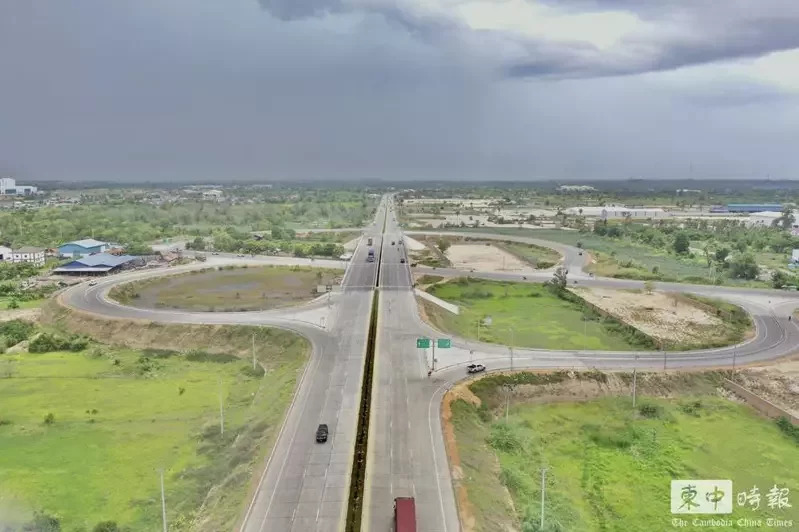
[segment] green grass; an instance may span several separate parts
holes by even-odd
[[[342,273],[336,270],[296,267],[223,267],[128,283],[112,288],[110,296],[120,302],[141,307],[183,309],[199,311],[234,311],[261,310],[285,306],[311,300],[316,296],[316,285],[330,282]]]
[[[464,338],[477,338],[477,323],[488,316],[493,320],[491,326],[480,326],[480,340],[522,347],[533,347],[555,349],[630,350],[640,347],[639,342],[623,333],[615,320],[605,319],[583,311],[582,305],[556,297],[543,285],[537,284],[488,281],[464,278],[433,286],[428,290],[432,295],[459,305],[460,312],[457,316],[428,302],[423,302],[427,314],[433,325],[445,332],[450,332]]]
[[[765,494],[774,484],[791,489],[791,496],[799,486],[799,471],[791,465],[799,462],[799,446],[772,421],[758,416],[751,408],[713,395],[694,395],[677,399],[639,398],[639,406],[651,405],[656,417],[647,417],[632,409],[629,398],[607,397],[584,403],[512,404],[507,425],[499,412],[492,413],[460,400],[453,404],[453,419],[465,484],[475,512],[477,530],[500,530],[507,524],[516,529],[539,530],[540,500],[540,468],[545,464],[548,470],[546,500],[547,530],[590,531],[642,531],[671,529],[669,489],[671,479],[732,479],[734,493],[758,486],[763,497],[759,511],[735,506],[730,518],[734,521],[742,517],[766,519],[770,517],[799,521],[799,504],[789,509],[768,509]],[[514,506],[506,500],[509,491]]]
[[[18,309],[24,309],[39,308],[46,299],[38,299],[26,301],[21,300],[17,298]],[[0,299],[0,310],[9,310],[9,303],[13,298],[6,296],[2,296]]]
[[[304,361],[305,343],[298,340],[283,356],[284,360],[264,377],[251,374],[249,361],[229,356],[212,356],[210,361],[163,351],[138,351],[120,348],[98,347],[84,353],[17,354],[0,356],[0,372],[4,377],[0,392],[0,420],[0,492],[0,514],[24,521],[37,509],[60,517],[63,530],[90,530],[98,521],[112,520],[133,530],[156,530],[161,526],[157,468],[164,467],[170,529],[187,530],[194,517],[208,518],[207,524],[192,529],[209,530],[230,529],[238,516],[254,464],[270,449]],[[219,404],[220,382],[225,404],[226,435],[219,436]],[[53,414],[56,422],[47,426],[43,421],[48,412]]]

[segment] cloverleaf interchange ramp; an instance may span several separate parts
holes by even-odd
[[[453,338],[452,349],[437,351],[437,371],[428,377],[429,354],[416,349],[416,337],[446,337],[421,321],[412,287],[412,274],[401,241],[403,237],[389,200],[386,196],[378,208],[374,224],[367,227],[343,278],[342,291],[333,294],[329,309],[325,302],[274,311],[217,313],[136,309],[113,303],[105,296],[112,285],[136,275],[109,278],[92,287],[81,285],[65,292],[60,299],[68,306],[113,318],[189,323],[266,325],[290,329],[310,339],[314,351],[301,379],[278,438],[243,517],[240,531],[343,530],[346,526],[364,386],[371,386],[367,424],[365,477],[363,481],[360,522],[362,531],[391,530],[394,497],[415,496],[420,531],[454,531],[460,528],[440,423],[440,405],[444,392],[467,375],[464,366],[472,359],[485,363],[491,371],[513,368],[630,370],[634,368],[654,370],[686,368],[742,364],[775,358],[792,352],[799,341],[799,329],[786,318],[799,303],[799,295],[775,291],[658,282],[658,288],[724,298],[744,307],[752,315],[756,328],[755,337],[740,346],[674,353],[650,352],[605,352],[514,349],[512,360],[507,347]],[[583,259],[574,248],[562,250],[570,278],[581,285],[617,288],[641,288],[642,282],[588,277],[580,271]],[[467,272],[438,268],[441,273],[521,282],[520,274]],[[370,324],[373,324],[374,343],[371,378],[364,379]],[[318,423],[328,423],[331,436],[326,444],[315,444],[314,435]],[[366,262],[368,237],[378,253],[376,262]],[[527,275],[529,282],[547,281],[551,273]],[[345,267],[343,263],[316,261],[319,266]],[[241,262],[232,257],[214,258],[222,263]],[[504,235],[484,234],[481,238],[509,239]],[[297,263],[310,264],[305,259],[289,259]],[[320,314],[326,317],[323,327],[319,320]]]

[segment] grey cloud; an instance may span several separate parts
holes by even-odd
[[[318,16],[330,13],[338,13],[344,11],[345,7],[341,0],[257,0],[261,7],[277,18],[286,21]]]

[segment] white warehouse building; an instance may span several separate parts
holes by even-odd
[[[625,218],[644,219],[659,219],[671,216],[661,208],[645,207],[605,206],[588,206],[586,207],[572,207],[565,209],[564,213],[575,216],[580,215],[587,217],[606,219],[621,219]]]
[[[11,178],[0,178],[0,195],[27,195],[36,194],[38,190],[36,186],[21,185],[17,185],[15,179]]]

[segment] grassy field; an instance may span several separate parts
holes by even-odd
[[[46,299],[38,299],[27,301],[17,299],[18,307],[20,309],[39,308]],[[5,296],[0,297],[0,310],[4,310],[9,309],[9,303],[13,298]]]
[[[706,386],[704,394],[687,391],[678,398],[639,397],[638,408],[633,410],[629,397],[604,397],[581,403],[567,402],[536,404],[520,401],[512,403],[505,423],[503,392],[498,387],[482,386],[476,393],[484,403],[479,407],[460,399],[452,403],[452,417],[463,480],[477,530],[539,530],[541,466],[547,467],[546,531],[643,531],[672,529],[669,488],[671,479],[732,479],[735,494],[758,485],[762,498],[759,510],[734,505],[733,514],[715,517],[762,519],[764,524],[769,517],[799,522],[799,506],[791,499],[792,508],[769,509],[765,495],[776,484],[790,489],[791,497],[799,487],[799,471],[790,465],[799,463],[799,446],[779,429],[773,421],[760,417],[747,406],[720,397]],[[729,529],[722,527],[704,527],[709,530]]]
[[[128,530],[155,530],[160,528],[159,468],[164,468],[170,530],[196,530],[213,531],[230,529],[240,514],[253,472],[271,448],[307,356],[307,342],[289,333],[264,328],[211,327],[209,332],[190,326],[156,326],[131,324],[127,333],[145,343],[164,336],[187,349],[208,346],[208,351],[139,350],[98,344],[83,353],[7,354],[0,357],[0,370],[5,377],[0,388],[0,502],[0,522],[19,523],[29,520],[35,510],[59,516],[63,531],[91,530],[99,521],[112,520]],[[256,337],[256,355],[269,372],[253,371],[249,359],[233,356],[246,353],[254,333]],[[219,434],[219,403],[220,389],[225,403],[225,434]],[[68,321],[76,318],[55,312],[55,316]],[[51,413],[55,421],[49,425],[44,418]]]
[[[111,297],[122,303],[147,308],[162,308],[185,309],[196,311],[235,311],[262,310],[295,304],[311,300],[317,295],[315,291],[318,284],[327,284],[343,273],[336,270],[296,267],[228,267],[198,271],[183,274],[127,283],[113,288],[110,293]]]
[[[640,279],[658,279],[666,281],[685,281],[711,283],[711,275],[703,258],[680,258],[650,246],[600,236],[589,232],[584,232],[554,229],[530,229],[481,227],[477,229],[464,228],[456,230],[519,236],[549,240],[575,246],[579,243],[587,250],[599,257],[598,263],[586,269],[600,276]],[[745,281],[724,278],[725,284],[753,284]]]
[[[524,347],[534,347],[554,349],[630,350],[641,346],[636,339],[626,334],[615,321],[600,318],[584,311],[579,304],[556,297],[542,284],[516,283],[461,279],[433,286],[428,291],[435,296],[460,306],[460,313],[455,315],[423,300],[426,314],[433,325],[445,332],[450,332],[464,338],[477,338],[477,323],[490,315],[492,324],[480,327],[480,340]]]

